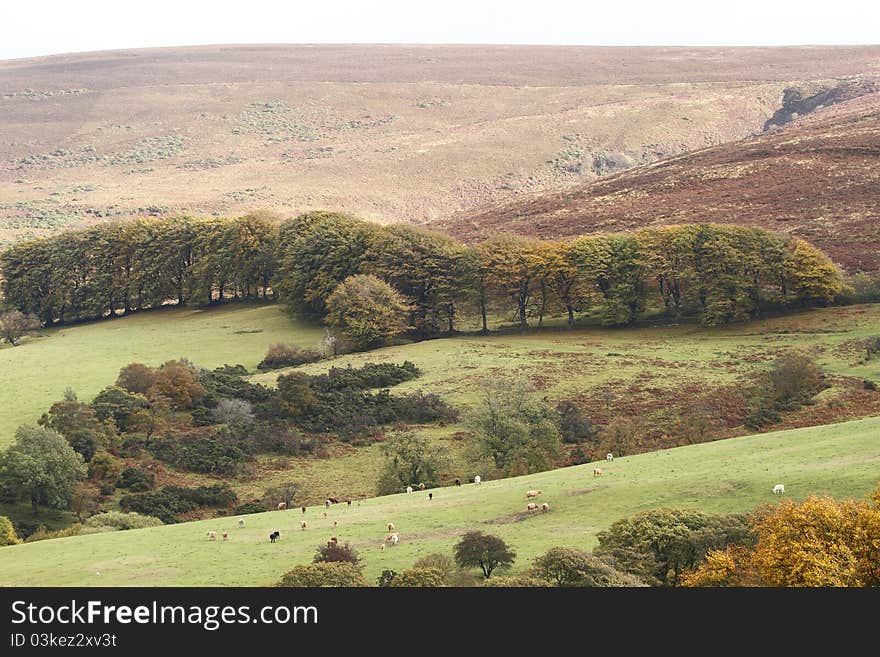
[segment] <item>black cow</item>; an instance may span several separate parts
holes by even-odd
[[[272,532],[269,536],[270,540],[271,543],[275,543],[276,539],[280,538],[280,532],[276,530]]]

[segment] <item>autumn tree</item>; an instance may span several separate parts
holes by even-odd
[[[709,552],[701,563],[683,577],[682,582],[687,586],[858,587],[880,587],[880,510],[865,502],[850,500],[838,502],[829,497],[822,498],[811,496],[799,504],[786,500],[774,507],[765,507],[756,514],[752,527],[758,541],[753,545],[736,545]]]
[[[558,299],[567,314],[568,324],[570,328],[574,326],[575,312],[583,302],[585,295],[582,288],[583,284],[579,269],[575,251],[571,243],[559,242],[545,242],[540,250],[539,273],[543,286]],[[542,299],[542,317],[546,299]]]
[[[272,285],[280,300],[295,312],[323,316],[327,310],[326,301],[341,282],[349,277],[360,273],[366,254],[381,230],[379,226],[339,213],[317,211],[304,214],[280,224],[277,250],[277,266]]]
[[[27,315],[17,310],[0,313],[0,337],[13,346],[18,346],[21,337],[31,334],[40,329],[41,325],[40,319],[32,315]]]
[[[173,408],[177,410],[191,409],[195,403],[205,396],[206,392],[205,388],[199,383],[197,370],[188,362],[184,360],[171,360],[161,365],[156,372],[155,382],[150,390],[150,396],[158,396],[168,401]]]
[[[469,273],[470,261],[466,256],[466,248],[452,238],[443,234],[408,225],[394,225],[381,229],[366,255],[363,271],[386,281],[412,301],[410,324],[417,333],[428,336],[442,332],[453,333],[457,305],[468,296],[472,282]]]
[[[528,329],[527,310],[539,278],[539,267],[541,260],[539,242],[515,235],[502,234],[484,242],[478,246],[486,273],[485,278],[487,286],[503,296],[508,297],[515,303],[520,330],[524,332]]]
[[[364,349],[382,344],[390,338],[403,332],[409,327],[407,320],[410,306],[402,295],[387,283],[371,275],[356,275],[343,280],[326,300],[327,311],[326,322],[329,327],[337,331],[359,349]]]
[[[468,531],[454,547],[454,556],[457,564],[463,568],[480,568],[485,579],[489,579],[494,571],[499,568],[503,569],[511,566],[515,560],[517,554],[507,546],[504,540],[497,536],[486,534],[481,531]]]
[[[17,536],[12,522],[5,516],[0,516],[0,547],[19,544],[21,541]]]
[[[843,283],[839,271],[825,254],[811,244],[799,238],[793,238],[789,243],[785,258],[786,288],[795,294],[796,298],[804,305],[811,303],[828,304],[843,292]]]
[[[120,387],[130,392],[145,395],[155,383],[156,379],[156,373],[154,369],[141,363],[131,363],[121,369],[116,382],[116,386]]]

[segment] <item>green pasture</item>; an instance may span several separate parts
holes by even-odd
[[[238,528],[239,517],[226,517],[141,530],[64,538],[0,548],[0,586],[180,586],[185,585],[232,586],[270,584],[294,564],[310,561],[318,545],[335,536],[359,549],[368,579],[374,580],[384,568],[403,569],[428,552],[449,552],[463,531],[478,529],[502,536],[517,551],[516,571],[525,568],[534,557],[552,546],[594,547],[597,533],[617,519],[645,510],[665,506],[689,507],[711,512],[740,512],[781,500],[770,491],[777,482],[786,485],[786,497],[799,500],[811,494],[864,498],[880,481],[880,418],[742,437],[620,458],[599,464],[604,474],[594,477],[592,463],[522,477],[435,489],[433,502],[422,492],[369,499],[332,506],[324,518],[324,506],[244,516],[246,527]],[[542,489],[539,500],[551,506],[547,514],[526,512],[525,490]],[[402,540],[399,546],[380,551],[390,521]],[[271,545],[267,534],[280,529],[282,540]],[[218,531],[217,542],[207,540],[207,531]],[[219,540],[221,532],[229,532],[229,541]],[[300,530],[300,520],[305,519],[309,528]]]
[[[166,308],[103,321],[44,330],[39,337],[25,338],[19,347],[0,346],[0,449],[12,442],[14,431],[20,424],[34,422],[56,401],[62,399],[66,388],[73,388],[80,399],[89,400],[103,388],[114,383],[121,367],[134,361],[156,366],[167,360],[184,357],[205,368],[240,363],[253,370],[272,342],[287,342],[315,348],[324,331],[319,327],[292,319],[277,305],[236,304],[213,308]]]

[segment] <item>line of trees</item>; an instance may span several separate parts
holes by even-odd
[[[326,317],[328,300],[345,280],[357,275],[371,275],[391,285],[408,300],[408,327],[419,338],[453,332],[461,315],[479,316],[486,331],[489,311],[510,315],[524,331],[532,320],[540,326],[548,315],[562,313],[572,325],[577,313],[590,312],[608,326],[632,324],[647,311],[665,310],[671,319],[695,314],[708,325],[744,320],[766,307],[831,302],[845,289],[839,271],[822,251],[802,240],[756,228],[706,224],[651,228],[634,233],[586,236],[567,242],[542,241],[508,234],[494,235],[478,245],[465,245],[443,234],[407,225],[382,226],[337,213],[311,212],[280,223],[264,213],[235,218],[145,220],[102,225],[17,244],[1,254],[5,305],[36,316],[46,324],[104,317],[171,303],[213,304],[228,299],[275,297],[298,313]]]

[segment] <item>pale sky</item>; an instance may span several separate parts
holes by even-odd
[[[880,43],[880,0],[631,0],[529,0],[431,0],[153,0],[0,0],[0,60],[60,53],[139,47],[248,43],[427,43],[613,45],[787,45],[874,44]]]

